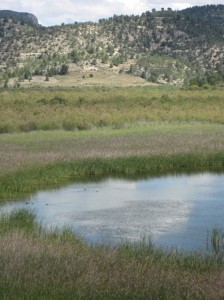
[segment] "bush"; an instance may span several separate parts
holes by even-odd
[[[77,127],[75,126],[77,125],[70,121],[64,121],[63,124],[63,129],[68,131],[72,131],[76,129]]]
[[[11,125],[3,125],[1,126],[0,127],[0,134],[7,133],[11,133],[15,131],[15,127],[14,129]]]
[[[204,89],[210,89],[211,85],[210,87],[210,84],[205,84],[201,87]]]
[[[193,84],[189,86],[189,89],[192,90],[198,90],[199,88],[199,86],[195,84]]]
[[[61,66],[60,73],[58,74],[63,75],[69,74],[68,73],[69,66],[64,64]]]
[[[38,100],[37,103],[46,105],[47,103],[48,105],[48,101],[44,98],[42,98]]]
[[[38,126],[33,122],[29,122],[25,124],[21,124],[20,126],[20,130],[23,132],[29,132],[35,130],[39,129],[38,128]]]
[[[66,104],[66,101],[63,97],[59,96],[55,96],[55,97],[51,99],[49,103],[52,104]]]

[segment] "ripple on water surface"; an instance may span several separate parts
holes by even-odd
[[[208,231],[215,227],[224,227],[224,174],[210,173],[209,172],[191,175],[166,176],[133,181],[122,179],[109,179],[96,183],[83,183],[75,184],[52,191],[39,192],[30,199],[25,199],[21,202],[10,203],[1,207],[1,211],[10,211],[15,208],[24,207],[31,208],[36,212],[38,219],[47,226],[58,226],[69,225],[89,242],[96,243],[106,243],[115,244],[125,241],[140,241],[143,237],[150,238],[157,245],[167,247],[175,247],[187,250],[205,249]]]

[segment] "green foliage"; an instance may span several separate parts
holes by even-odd
[[[75,49],[71,51],[70,56],[73,63],[77,63],[80,59],[80,56],[77,50],[75,50]]]
[[[153,82],[160,82],[161,80],[167,82],[174,81],[178,79],[179,82],[183,81],[188,75],[186,65],[185,63],[179,60],[173,59],[171,57],[163,55],[159,55],[145,55],[140,57],[137,62],[134,68],[133,64],[130,68],[130,73],[136,75]]]
[[[64,64],[61,66],[61,68],[59,74],[61,75],[65,75],[69,73],[68,72],[69,66]]]
[[[218,72],[207,72],[202,76],[198,76],[191,79],[189,83],[190,86],[195,85],[202,87],[206,89],[210,87],[208,86],[213,86],[221,82],[224,82],[224,72],[220,72],[222,71]]]
[[[8,79],[5,79],[3,86],[6,90],[8,87]]]
[[[55,104],[66,104],[66,99],[64,97],[58,96],[57,95],[49,101],[49,103],[54,105]]]
[[[123,63],[127,60],[126,59],[124,55],[116,55],[118,56],[114,56],[112,59],[112,63],[114,66],[118,66],[118,65]]]
[[[119,88],[90,88],[86,87],[82,88],[55,89],[7,89],[7,93],[2,92],[0,96],[0,101],[1,109],[0,113],[1,125],[0,123],[1,132],[36,130],[62,129],[67,121],[71,124],[71,128],[87,129],[97,127],[103,124],[107,127],[118,128],[122,128],[140,123],[161,122],[184,122],[195,121],[215,123],[224,123],[223,104],[223,91],[222,87],[212,88],[208,86],[200,87],[192,85],[186,89],[180,90],[174,87],[158,86],[153,87]],[[94,81],[96,75],[93,73],[94,77],[85,80]]]
[[[37,225],[35,218],[35,214],[31,211],[30,211],[23,209],[19,209],[21,210],[16,210],[9,214],[1,215],[0,220],[0,235],[14,229],[15,230],[21,230],[21,229],[27,232],[29,232],[33,230]]]
[[[41,189],[56,187],[69,182],[86,178],[95,178],[105,176],[148,176],[153,174],[157,174],[175,171],[175,172],[192,169],[215,167],[224,168],[224,156],[222,152],[210,153],[198,153],[184,153],[169,155],[134,156],[124,157],[102,158],[96,158],[82,159],[71,161],[65,161],[57,162],[43,166],[35,166],[10,174],[10,173],[0,177],[1,191],[0,190],[1,201],[23,197],[33,193]],[[71,130],[67,127],[66,130]],[[65,126],[68,126],[68,122]]]

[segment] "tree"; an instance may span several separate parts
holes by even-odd
[[[77,63],[80,59],[78,52],[76,50],[72,50],[72,52],[70,54],[71,58],[73,63]]]
[[[69,66],[64,64],[61,66],[60,73],[60,75],[64,75],[68,74],[68,72]]]
[[[3,87],[6,89],[7,87],[8,89],[8,79],[5,79]]]

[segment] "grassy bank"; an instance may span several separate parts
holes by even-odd
[[[219,153],[223,151],[224,139],[223,131],[224,113],[223,89],[192,91],[186,91],[173,87],[149,87],[109,88],[105,87],[85,88],[80,87],[72,88],[0,90],[0,146],[0,176],[27,168],[47,165],[55,163],[97,158],[140,157],[150,157],[173,156],[181,154],[196,154],[200,156],[206,154]]]
[[[76,131],[72,132],[62,131],[35,131],[28,133],[0,134],[0,165],[1,175],[7,173],[23,169],[32,166],[60,162],[91,158],[101,158],[132,157],[165,156],[194,153],[199,156],[203,153],[215,153],[224,151],[224,125],[220,124],[196,123],[175,123],[171,124],[163,123],[154,123],[142,126],[134,126],[129,128],[116,130],[114,129],[98,129],[86,131]]]
[[[30,194],[40,189],[61,185],[69,182],[87,178],[95,179],[99,177],[112,175],[121,176],[142,176],[159,173],[179,171],[189,171],[190,169],[223,168],[224,164],[223,146],[224,142],[224,125],[218,124],[195,123],[185,124],[155,124],[148,125],[116,130],[112,129],[99,129],[75,132],[59,131],[46,132],[38,131],[27,133],[4,134],[0,135],[0,165],[1,169],[0,180],[0,201],[19,198],[26,194]]]
[[[41,189],[56,187],[68,183],[83,180],[94,180],[111,175],[116,176],[136,177],[162,174],[172,172],[187,172],[192,169],[198,172],[198,168],[202,171],[210,169],[208,168],[224,169],[224,152],[216,152],[218,153],[196,154],[180,154],[169,156],[132,157],[114,158],[103,158],[82,159],[73,161],[61,162],[43,166],[36,166],[4,175],[0,177],[0,203],[10,199],[20,199],[25,196],[33,193]]]
[[[8,216],[2,216],[0,220],[0,268],[1,272],[0,291],[0,299],[219,299],[223,297],[222,284],[223,280],[222,257],[217,255],[205,256],[198,254],[183,254],[176,252],[163,251],[155,248],[152,244],[143,242],[139,245],[131,245],[125,244],[115,248],[109,248],[100,246],[88,246],[68,229],[61,232],[54,230],[47,232],[35,222],[35,216],[32,212],[24,210],[15,212]]]

